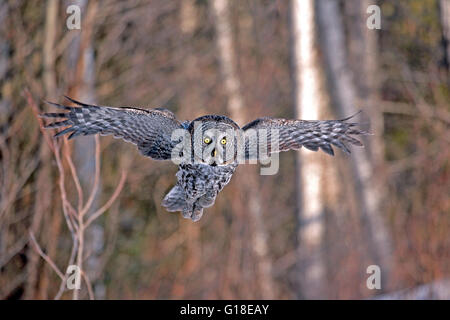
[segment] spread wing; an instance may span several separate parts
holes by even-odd
[[[357,114],[340,120],[317,120],[315,121],[268,118],[260,118],[253,121],[243,127],[245,142],[245,155],[246,159],[254,159],[259,160],[259,156],[260,150],[267,150],[267,154],[274,152],[293,150],[299,149],[303,146],[310,150],[317,151],[319,148],[328,154],[335,155],[332,146],[337,147],[350,154],[350,150],[346,144],[358,146],[363,146],[361,142],[350,135],[365,135],[369,133],[357,127],[359,123],[353,122],[346,122]],[[278,140],[278,146],[273,142]],[[278,139],[275,138],[278,134]],[[266,146],[267,149],[262,149]]]
[[[53,113],[45,113],[41,115],[43,117],[57,119],[59,121],[48,124],[44,127],[51,128],[68,127],[57,133],[55,137],[70,133],[69,139],[81,135],[89,135],[98,133],[102,135],[112,135],[117,138],[121,138],[136,145],[141,153],[154,159],[163,160],[170,159],[172,150],[178,141],[171,141],[171,135],[174,130],[183,128],[180,122],[176,120],[174,114],[168,110],[164,109],[141,109],[129,107],[112,107],[91,105],[82,103],[68,97],[65,97],[79,106],[77,107],[71,107],[54,103],[48,102],[52,105],[69,112]]]

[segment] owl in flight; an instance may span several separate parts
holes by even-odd
[[[176,184],[163,199],[162,205],[170,212],[180,211],[184,217],[197,221],[202,217],[203,209],[213,205],[218,194],[229,182],[238,164],[267,159],[272,153],[299,149],[303,146],[316,152],[319,148],[330,155],[334,155],[332,145],[350,153],[346,143],[362,147],[362,143],[350,135],[364,135],[369,133],[358,128],[358,123],[348,122],[353,116],[339,120],[294,120],[268,117],[256,119],[241,128],[229,117],[218,115],[206,115],[191,121],[179,122],[171,111],[162,108],[150,109],[142,109],[130,107],[111,107],[86,104],[67,97],[66,98],[78,106],[72,107],[49,102],[53,106],[68,112],[48,113],[41,114],[46,118],[61,118],[56,122],[48,124],[46,128],[67,127],[55,135],[56,137],[68,134],[70,139],[79,135],[89,135],[93,134],[110,135],[135,144],[143,155],[158,160],[171,160],[179,166]]]

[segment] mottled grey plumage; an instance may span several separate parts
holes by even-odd
[[[321,149],[330,155],[334,155],[332,144],[350,154],[346,143],[362,147],[362,142],[350,136],[368,133],[357,128],[357,123],[347,122],[351,117],[340,120],[319,120],[313,121],[264,118],[256,119],[241,129],[236,123],[226,116],[212,115],[203,116],[192,121],[179,122],[168,109],[143,109],[128,107],[110,107],[85,104],[67,97],[72,102],[79,107],[71,107],[53,103],[49,103],[68,112],[42,114],[48,118],[66,118],[64,120],[48,124],[46,128],[68,127],[55,135],[55,137],[70,133],[69,139],[79,135],[88,135],[93,134],[110,135],[134,143],[142,154],[158,160],[174,160],[173,155],[180,156],[179,169],[176,175],[178,182],[164,198],[162,204],[169,211],[181,211],[184,217],[196,221],[200,219],[204,209],[213,205],[217,195],[229,182],[239,162],[238,147],[243,145],[243,158],[247,160],[260,158],[258,151],[267,149],[268,153],[298,149],[303,146],[314,151]],[[173,135],[177,130],[188,134],[188,141]],[[278,133],[278,146],[272,143],[272,133]],[[180,149],[179,145],[188,146],[188,149]],[[201,133],[198,139],[197,133]]]
[[[217,195],[229,182],[237,166],[237,162],[226,166],[212,166],[205,164],[179,164],[179,170],[176,175],[178,180],[177,184],[165,197],[162,204],[169,211],[180,211],[185,218],[190,218],[194,221],[198,221],[202,217],[203,209],[213,205]]]

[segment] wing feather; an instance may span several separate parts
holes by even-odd
[[[294,120],[278,118],[260,118],[253,121],[243,127],[245,142],[245,155],[247,159],[260,159],[259,150],[263,149],[261,144],[265,144],[269,153],[299,149],[303,146],[308,149],[314,151],[321,150],[332,156],[335,154],[332,146],[342,149],[346,154],[351,152],[346,144],[357,146],[363,146],[362,142],[349,135],[367,135],[369,133],[359,128],[357,122],[346,122],[360,113],[358,113],[346,118],[339,120]],[[278,147],[272,143],[272,130],[278,133]],[[255,137],[255,131],[257,132],[257,140],[251,137]]]
[[[89,135],[93,134],[110,135],[135,144],[143,155],[160,160],[170,159],[172,150],[178,141],[171,141],[172,132],[177,129],[183,129],[182,125],[175,117],[173,113],[166,109],[142,109],[131,107],[112,107],[92,105],[80,102],[68,97],[65,97],[79,107],[72,107],[50,102],[46,102],[52,105],[69,112],[56,113],[52,112],[42,114],[41,117],[50,118],[58,121],[46,125],[45,128],[51,128],[68,127],[54,135],[57,137],[70,133],[69,138],[70,139],[80,135]]]

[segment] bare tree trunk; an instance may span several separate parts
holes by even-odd
[[[319,28],[322,51],[324,55],[324,64],[327,72],[328,82],[333,103],[340,116],[350,115],[356,111],[355,106],[357,95],[350,68],[348,65],[343,26],[337,0],[320,0],[316,2],[318,18],[317,20]],[[382,289],[386,289],[385,285],[388,281],[391,265],[391,243],[389,233],[383,221],[380,209],[380,191],[377,184],[374,166],[368,154],[363,150],[354,150],[351,155],[351,164],[356,190],[359,200],[363,226],[367,235],[369,251],[373,264],[380,266],[382,273]]]
[[[43,49],[44,81],[45,94],[47,99],[52,100],[56,94],[56,79],[54,67],[55,62],[54,51],[56,36],[56,28],[58,8],[58,0],[51,0],[47,2],[46,9],[45,36],[45,40]],[[41,222],[44,215],[50,216],[52,189],[45,187],[51,179],[51,165],[50,150],[46,144],[41,144],[39,154],[42,166],[39,172],[37,180],[36,202],[32,221],[30,229],[33,234],[38,235],[41,226]],[[27,272],[28,276],[24,294],[24,299],[30,299],[43,298],[44,293],[40,290],[40,296],[37,296],[36,291],[38,276],[38,264],[40,257],[31,245],[28,248],[27,255],[29,260],[27,264]]]
[[[384,134],[384,119],[380,96],[379,60],[378,32],[375,30],[371,30],[363,26],[364,34],[365,51],[362,60],[364,62],[366,78],[366,96],[362,97],[363,101],[367,99],[368,105],[368,114],[370,118],[371,128],[373,135],[368,143],[371,154],[372,163],[377,172],[375,183],[380,195],[380,200],[386,196],[383,191],[386,177],[384,172],[385,166],[384,160],[385,148],[383,136]],[[368,0],[361,1],[361,8],[360,13],[365,17],[367,7],[374,3]]]
[[[97,2],[88,2],[84,0],[78,0],[76,4],[80,6],[85,21],[82,26],[82,33],[74,39],[68,49],[71,54],[69,58],[69,66],[73,67],[72,71],[75,76],[72,83],[70,94],[80,100],[90,103],[95,103],[96,98],[95,89],[95,63],[93,47],[91,42],[96,12],[97,12]],[[101,299],[105,298],[105,293],[104,284],[99,279],[101,271],[101,253],[103,252],[105,235],[104,234],[104,228],[99,221],[95,221],[86,231],[83,251],[90,254],[89,257],[82,257],[86,259],[85,266],[85,271],[93,285],[95,297]],[[95,163],[91,160],[95,158],[95,138],[91,136],[81,137],[74,140],[73,144],[74,152],[74,162],[78,170],[79,179],[84,191],[89,193],[95,171]],[[99,199],[96,197],[92,207],[94,210]],[[99,187],[97,195],[101,193],[101,187]]]
[[[229,15],[228,2],[225,0],[214,0],[211,7],[216,23],[216,38],[220,61],[220,66],[226,91],[228,95],[228,108],[231,118],[241,125],[244,123],[244,119],[245,111],[243,105],[243,99],[240,92],[240,83],[235,68],[235,59],[233,51],[233,43]],[[256,171],[246,167],[246,171],[242,172],[240,176],[235,177],[240,180],[239,185],[248,197],[247,207],[252,227],[252,248],[257,260],[257,267],[261,298],[266,299],[271,299],[275,296],[274,285],[272,278],[272,263],[268,254],[268,243],[261,207],[261,200],[257,192],[248,192],[257,185],[258,181]]]
[[[322,169],[320,161],[318,161],[317,154],[303,149],[302,152],[297,153],[297,209],[298,225],[297,229],[298,239],[298,263],[299,297],[311,299],[324,297],[325,266],[322,251],[323,245],[324,220],[320,186],[322,175]],[[314,40],[315,36],[314,17],[314,5],[312,0],[291,0],[291,38],[294,102],[296,118],[301,119],[318,119],[320,111],[320,87],[319,68]]]
[[[379,96],[378,49],[378,34],[376,30],[371,30],[366,27],[367,9],[374,2],[367,0],[351,0],[345,2],[345,10],[348,18],[349,46],[348,54],[353,74],[353,80],[358,98],[358,105],[364,104],[368,114],[371,128],[373,135],[365,142],[372,162],[377,171],[378,180],[377,185],[383,184],[385,176],[381,174],[384,167],[384,150],[383,133],[384,129],[383,112],[381,105]]]
[[[440,0],[439,3],[440,14],[441,18],[442,34],[442,39],[444,54],[444,62],[447,68],[447,70],[450,70],[450,0]]]

